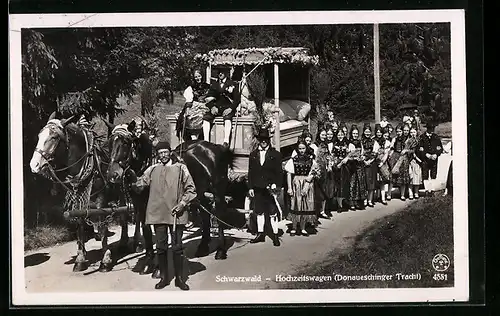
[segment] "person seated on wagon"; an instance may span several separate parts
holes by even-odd
[[[192,82],[185,90],[183,94],[186,101],[182,110],[177,118],[176,127],[176,135],[184,141],[193,140],[197,140],[203,132],[203,117],[208,110],[205,104],[205,98],[207,97],[210,86],[208,83],[204,82],[202,72],[197,68],[193,73],[193,78]]]
[[[232,126],[232,120],[235,114],[240,101],[240,95],[238,85],[228,77],[228,69],[220,69],[218,75],[218,80],[211,84],[206,100],[209,111],[207,111],[203,117],[203,128],[204,138],[206,141],[210,141],[210,132],[214,119],[219,116],[222,116],[224,121],[224,135],[223,146],[229,147],[229,142]]]

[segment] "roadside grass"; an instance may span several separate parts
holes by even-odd
[[[74,240],[74,234],[71,233],[68,227],[60,225],[53,225],[48,224],[44,225],[41,225],[35,228],[25,229],[24,234],[24,251],[34,250],[36,249],[48,247],[56,245],[60,243],[68,242]]]
[[[440,197],[422,198],[414,202],[398,213],[390,215],[375,222],[356,237],[354,243],[343,250],[330,254],[328,259],[311,266],[304,267],[296,271],[295,276],[307,275],[322,276],[334,275],[351,276],[378,275],[394,275],[391,281],[372,280],[348,280],[317,282],[297,282],[279,283],[280,288],[289,289],[309,289],[313,288],[322,289],[349,288],[416,288],[449,287],[454,285],[454,266],[452,261],[449,269],[445,272],[447,280],[439,281],[432,279],[436,272],[433,268],[431,262],[435,254],[445,254],[453,261],[453,213],[452,196]],[[421,274],[421,280],[397,280],[397,273],[408,274]]]

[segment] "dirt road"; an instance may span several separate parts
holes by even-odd
[[[237,231],[228,230],[230,246],[227,260],[219,261],[214,260],[214,250],[209,256],[202,258],[193,258],[200,237],[185,240],[188,262],[188,283],[192,290],[229,290],[277,288],[276,275],[288,275],[304,265],[323,260],[331,251],[345,249],[351,245],[357,235],[375,220],[399,211],[411,201],[403,202],[399,200],[392,200],[388,206],[378,205],[363,211],[353,211],[341,213],[334,213],[332,220],[322,219],[317,234],[308,236],[290,236],[285,233],[282,237],[282,247],[274,247],[269,239],[265,243],[253,244],[247,243],[253,235]],[[76,252],[76,242],[25,253],[26,292],[68,292],[123,291],[151,291],[157,281],[148,275],[144,276],[131,271],[141,254],[131,254],[119,259],[117,264],[111,272],[104,273],[98,272],[100,242],[91,239],[86,245],[91,266],[85,271],[77,273],[72,272],[73,263],[69,261]],[[259,281],[255,282],[224,282],[225,277],[253,277]],[[119,229],[113,228],[114,235],[110,237],[111,243],[119,239]],[[178,290],[173,283],[163,290]],[[281,222],[281,227],[286,232],[286,222]],[[129,237],[133,234],[132,226],[129,226]]]

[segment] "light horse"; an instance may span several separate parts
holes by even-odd
[[[38,141],[30,163],[30,167],[32,172],[43,176],[64,187],[66,191],[64,211],[71,213],[73,211],[88,212],[92,198],[95,202],[95,208],[102,208],[106,206],[109,192],[104,172],[107,158],[105,150],[97,144],[93,131],[87,131],[73,122],[74,116],[68,119],[57,119],[55,111],[49,118],[47,122],[38,135]],[[85,233],[90,221],[97,230],[96,240],[102,239],[102,258],[100,264],[99,271],[104,272],[109,271],[113,268],[114,262],[108,242],[108,217],[103,221],[101,217],[97,222],[93,222],[88,216],[74,218],[77,228],[77,242],[78,250],[73,269],[75,272],[87,270],[88,266],[87,253],[85,247]],[[126,221],[121,221],[121,231],[120,248],[126,247],[128,242],[127,225]]]
[[[138,136],[134,135],[136,125],[136,121],[132,120],[130,124],[113,125],[106,121],[104,121],[112,131],[109,141],[110,157],[110,161],[107,172],[107,178],[110,183],[118,184],[125,183],[129,184],[144,172],[153,162],[153,143],[148,133],[142,133]],[[139,262],[152,262],[154,258],[153,244],[151,227],[145,224],[145,217],[149,194],[148,188],[140,192],[132,191],[128,185],[128,192],[134,207],[135,229],[133,242],[133,246],[136,252],[142,252],[144,247],[146,251],[146,259]],[[153,265],[145,265],[141,267],[135,267],[134,270],[139,270],[140,274],[149,274],[153,272]],[[140,231],[142,225],[144,240],[144,246],[140,241],[141,232]]]

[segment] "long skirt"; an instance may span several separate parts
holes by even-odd
[[[418,185],[422,184],[422,171],[421,167],[418,162],[414,159],[410,161],[410,172],[411,184],[414,185]]]
[[[399,159],[398,160],[394,166],[393,164],[393,168],[397,168],[398,173],[397,171],[395,174],[393,169],[393,183],[397,184],[398,185],[407,185],[411,183],[410,173],[409,168],[410,170],[410,163],[408,157],[405,155],[400,155]],[[398,167],[399,164],[399,169]]]
[[[349,169],[347,165],[342,165],[341,167],[334,170],[334,176],[336,187],[335,196],[336,198],[340,198],[349,199],[350,191],[350,174]]]
[[[317,217],[315,213],[314,202],[314,187],[313,183],[308,183],[306,180],[307,176],[294,176],[292,182],[292,186],[294,194],[291,198],[291,210],[289,216],[289,220],[293,221],[293,225],[299,224],[303,228],[305,224],[309,223],[315,226],[316,224]],[[302,195],[302,192],[307,185],[308,187],[306,195]]]
[[[382,166],[378,168],[377,179],[377,180],[379,183],[380,184],[387,184],[391,182],[392,182],[392,176],[391,169],[387,160]]]
[[[377,177],[378,169],[376,164],[372,163],[371,165],[367,166],[365,166],[366,188],[367,190],[372,191],[376,189],[377,187]]]
[[[350,187],[349,194],[349,200],[354,201],[364,200],[367,196],[366,175],[364,167],[358,163],[354,163],[350,165],[350,179],[349,183]]]
[[[321,200],[327,200],[332,199],[335,195],[337,188],[334,172],[332,171],[326,171],[326,169],[322,177],[317,181],[320,191],[317,193],[321,196]]]

